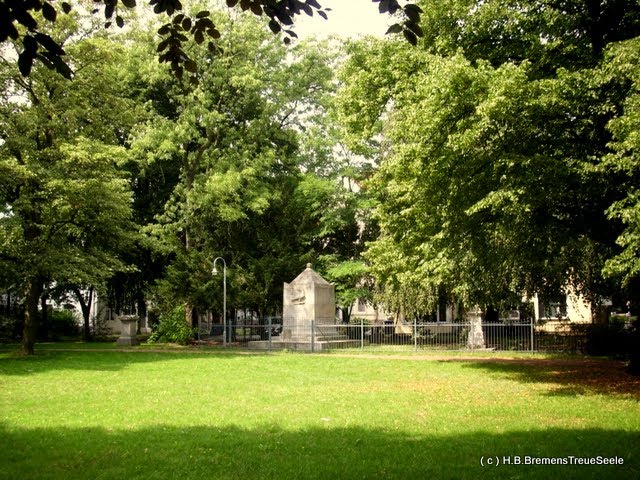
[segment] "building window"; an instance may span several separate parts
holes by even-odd
[[[357,303],[357,311],[360,312],[365,312],[366,310],[366,304],[362,299],[358,298]]]
[[[557,299],[551,299],[546,301],[539,300],[539,312],[540,318],[551,319],[562,319],[566,318],[567,314],[567,303],[566,298],[561,298]]]

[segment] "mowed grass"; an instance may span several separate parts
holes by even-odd
[[[640,380],[625,375],[620,364],[606,361],[558,360],[528,358],[502,361],[425,358],[287,354],[255,355],[222,352],[144,351],[139,352],[42,350],[33,358],[21,358],[9,352],[0,353],[0,479],[364,479],[481,478],[640,479]],[[528,458],[569,460],[573,457],[592,459],[618,457],[623,465],[524,465]],[[507,457],[512,465],[502,464]]]

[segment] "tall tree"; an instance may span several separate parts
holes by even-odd
[[[126,101],[121,93],[118,63],[121,50],[99,38],[74,41],[81,24],[70,16],[49,33],[61,43],[69,42],[68,51],[72,53],[77,72],[74,88],[70,89],[66,79],[45,68],[35,68],[28,80],[22,77],[11,60],[10,48],[4,47],[0,75],[3,93],[0,108],[0,158],[2,209],[0,220],[0,262],[19,274],[18,290],[25,303],[23,351],[32,355],[36,338],[39,299],[46,281],[86,286],[102,284],[113,272],[125,268],[118,255],[133,236],[129,184],[119,167],[126,159],[125,143],[137,108]]]
[[[491,0],[480,3],[469,0],[437,0],[420,2],[424,10],[421,25],[424,32],[424,46],[430,53],[448,55],[459,49],[463,49],[465,57],[472,61],[485,60],[496,66],[506,63],[530,62],[533,67],[531,74],[538,76],[551,76],[560,68],[573,70],[594,67],[602,57],[603,51],[607,44],[635,37],[640,33],[638,22],[640,14],[640,6],[636,0],[569,0],[565,1],[513,0]]]
[[[212,291],[211,264],[215,256],[224,256],[230,267],[231,296],[236,306],[246,306],[263,313],[272,307],[283,278],[307,259],[309,252],[302,230],[309,213],[298,209],[299,190],[297,186],[303,176],[299,139],[311,118],[321,113],[325,96],[331,87],[332,72],[320,51],[301,45],[297,50],[288,50],[250,18],[230,18],[214,11],[211,15],[219,25],[225,25],[219,44],[222,50],[194,46],[189,55],[208,68],[199,71],[197,85],[179,80],[165,72],[154,79],[162,78],[168,100],[159,104],[173,106],[167,111],[157,110],[157,117],[137,135],[133,150],[149,165],[167,162],[178,166],[179,178],[164,206],[163,211],[148,228],[172,261],[158,290],[171,302],[179,301],[186,304],[189,322],[194,308],[211,306]]]
[[[603,158],[602,167],[604,175],[623,176],[622,185],[627,195],[612,204],[608,211],[610,217],[623,223],[625,227],[616,242],[623,248],[617,255],[609,259],[606,266],[606,274],[621,278],[626,285],[640,280],[640,263],[638,255],[640,251],[640,198],[638,188],[638,183],[640,172],[640,139],[638,135],[640,131],[640,58],[639,53],[640,39],[637,38],[614,45],[607,53],[606,60],[601,70],[602,81],[610,85],[627,85],[629,94],[624,97],[621,114],[611,120],[608,126],[614,138],[611,143],[612,151]]]
[[[515,3],[496,0],[472,7],[466,2],[432,2],[424,7],[424,50],[411,50],[397,43],[375,41],[354,46],[351,59],[343,75],[345,86],[341,94],[342,120],[351,133],[354,146],[378,158],[380,166],[373,181],[380,201],[377,211],[382,230],[381,237],[369,247],[368,256],[377,277],[386,287],[387,303],[419,313],[433,308],[443,290],[469,303],[488,303],[535,293],[551,295],[571,285],[592,299],[611,291],[601,272],[604,264],[616,251],[615,241],[621,226],[606,217],[607,207],[624,196],[620,174],[604,176],[599,169],[600,160],[608,153],[611,134],[606,124],[620,113],[629,89],[629,82],[605,80],[598,75],[599,62],[607,42],[638,34],[637,3],[621,4],[620,22],[595,37],[592,30],[575,27],[591,15],[579,1],[564,5],[576,14],[553,23],[542,21],[557,15],[559,6],[531,2]]]

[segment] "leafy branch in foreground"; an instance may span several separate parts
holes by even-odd
[[[70,80],[74,74],[64,58],[66,52],[60,43],[41,31],[37,18],[41,15],[48,22],[56,23],[60,11],[64,14],[70,13],[74,7],[67,0],[59,3],[39,0],[0,0],[0,43],[12,39],[21,43],[23,47],[18,58],[18,65],[22,76],[28,76],[36,60]],[[185,52],[184,45],[192,39],[199,45],[209,39],[208,47],[212,53],[221,53],[215,41],[222,36],[206,10],[200,11],[193,17],[184,13],[181,0],[150,0],[148,5],[156,15],[166,14],[170,20],[159,28],[158,33],[161,39],[157,47],[159,62],[168,63],[175,77],[181,78],[185,70],[194,75],[197,71],[197,63]],[[275,34],[283,34],[285,43],[289,44],[297,36],[292,28],[298,15],[305,14],[309,16],[316,14],[327,20],[330,8],[323,8],[317,0],[226,0],[227,6],[268,18],[268,27]],[[380,13],[403,17],[402,22],[393,25],[388,29],[387,34],[403,34],[409,43],[416,46],[418,38],[423,35],[419,24],[422,11],[416,4],[408,4],[402,7],[397,0],[372,0],[378,7]],[[95,0],[104,7],[92,9],[92,13],[97,14],[102,11],[105,19],[105,27],[110,27],[115,19],[116,25],[121,28],[126,24],[120,8],[132,9],[137,6],[136,0]]]

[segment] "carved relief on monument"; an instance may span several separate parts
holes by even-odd
[[[290,304],[295,305],[304,305],[306,302],[306,298],[305,289],[300,287],[292,287],[289,292],[290,296]]]

